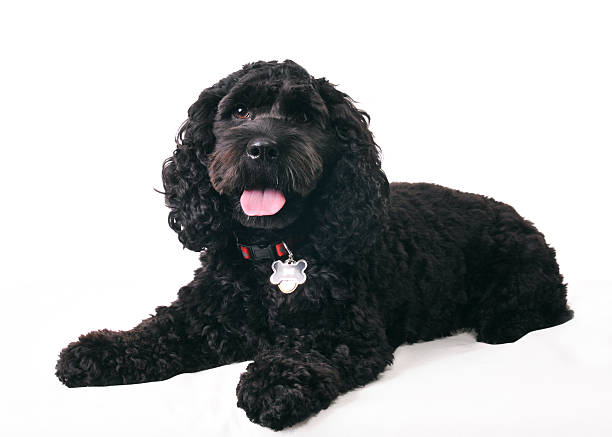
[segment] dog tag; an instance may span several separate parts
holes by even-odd
[[[289,255],[288,259],[284,261],[277,260],[272,263],[272,267],[273,273],[270,278],[271,283],[278,286],[281,292],[288,294],[292,293],[296,289],[298,285],[303,284],[306,280],[306,276],[305,271],[307,267],[307,262],[303,259],[296,261],[293,258],[293,254],[289,249],[285,243],[283,243]]]

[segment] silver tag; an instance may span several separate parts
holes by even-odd
[[[273,262],[272,267],[273,273],[270,278],[271,283],[278,286],[281,292],[288,294],[293,292],[299,284],[303,284],[306,280],[305,270],[307,267],[307,262],[303,259],[296,261],[289,259],[284,262],[279,260]]]
[[[306,280],[306,276],[305,271],[307,267],[307,262],[303,259],[295,261],[293,257],[293,254],[284,241],[283,244],[288,254],[288,258],[285,262],[278,260],[274,261],[271,267],[272,267],[273,273],[270,278],[271,283],[278,286],[281,292],[288,294],[292,293],[296,289],[298,285],[303,284]]]

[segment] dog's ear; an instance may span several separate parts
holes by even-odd
[[[326,79],[316,79],[315,84],[328,109],[330,126],[335,130],[340,157],[333,167],[324,177],[317,189],[314,216],[316,223],[313,239],[315,248],[324,258],[349,263],[363,256],[363,252],[367,250],[375,244],[380,230],[384,225],[388,207],[389,183],[381,167],[379,150],[368,127],[369,116],[355,107],[351,98],[347,95],[337,90]]]
[[[166,204],[171,210],[168,216],[168,223],[185,247],[194,251],[208,250],[215,251],[228,244],[228,233],[224,231],[227,225],[220,196],[211,186],[207,165],[208,155],[214,148],[215,140],[212,130],[212,126],[219,102],[231,87],[231,80],[224,80],[202,92],[197,101],[188,109],[188,119],[181,125],[175,140],[177,146],[172,156],[163,163],[162,176]]]

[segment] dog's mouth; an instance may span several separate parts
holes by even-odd
[[[284,194],[280,191],[269,188],[263,189],[245,189],[240,198],[240,204],[244,213],[248,216],[269,216],[274,215],[282,209],[286,202]]]

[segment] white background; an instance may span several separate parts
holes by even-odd
[[[0,319],[5,371],[10,380],[0,391],[14,418],[38,408],[28,384],[42,391],[56,387],[52,369],[58,350],[81,333],[98,328],[127,329],[152,312],[155,306],[169,303],[197,266],[197,254],[183,250],[167,224],[161,189],[161,163],[173,152],[173,136],[199,92],[249,61],[294,59],[316,77],[324,76],[354,98],[372,117],[371,128],[383,152],[383,166],[391,181],[426,181],[483,194],[511,204],[542,231],[555,249],[572,296],[572,283],[610,280],[610,148],[612,144],[612,9],[608,2],[581,1],[275,2],[159,2],[7,1],[0,6],[0,147],[0,209],[0,286],[4,308]]]

